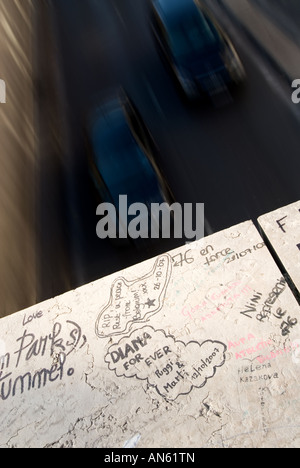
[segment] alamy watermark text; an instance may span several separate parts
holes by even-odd
[[[292,83],[291,87],[296,89],[292,92],[291,98],[293,103],[295,104],[299,104],[300,102],[300,79],[295,79]]]
[[[0,79],[0,104],[6,103],[6,84],[4,80]]]
[[[189,241],[198,240],[204,237],[204,203],[198,203],[194,204],[190,203],[174,203],[170,205],[166,203],[152,203],[148,205],[141,203],[134,203],[128,206],[128,202],[127,195],[120,195],[118,210],[112,203],[102,203],[97,207],[96,214],[101,217],[96,227],[97,236],[102,239],[108,238],[115,239],[125,239],[129,238],[134,239],[156,239],[160,238],[167,239],[173,237],[177,239],[184,239]]]

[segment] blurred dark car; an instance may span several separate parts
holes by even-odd
[[[119,210],[119,195],[127,195],[127,206],[137,203],[142,203],[147,206],[149,213],[151,203],[173,203],[173,197],[170,189],[161,171],[158,167],[156,159],[158,155],[158,151],[152,137],[135,105],[125,93],[121,92],[118,96],[108,100],[94,111],[90,116],[88,125],[86,129],[86,138],[88,149],[89,170],[100,202],[111,203],[115,207],[119,223],[127,230],[128,226],[124,226],[122,214]]]
[[[228,37],[217,22],[197,0],[151,0],[151,26],[159,45],[172,69],[180,86],[187,98],[192,99],[206,94],[210,95],[228,88],[230,84],[243,82],[245,78],[245,72],[243,66],[233,45]]]

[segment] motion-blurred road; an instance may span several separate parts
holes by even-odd
[[[276,0],[276,3],[272,0],[253,0],[254,4],[257,4],[267,16],[273,20],[280,28],[300,46],[300,30],[299,26],[300,22],[300,4],[298,0]]]
[[[183,102],[156,48],[149,26],[147,1],[125,0],[95,1],[59,0],[52,2],[63,81],[62,86],[67,112],[63,120],[68,123],[69,149],[66,160],[68,185],[67,204],[72,210],[68,226],[70,238],[74,241],[72,259],[75,266],[75,282],[83,283],[109,273],[146,256],[154,255],[155,251],[129,253],[118,251],[107,242],[100,241],[95,235],[95,205],[89,195],[89,181],[86,169],[85,151],[82,136],[82,126],[86,113],[104,96],[108,89],[122,85],[136,102],[161,151],[161,164],[178,202],[204,202],[208,231],[214,232],[248,219],[255,219],[261,214],[298,199],[300,194],[298,177],[300,166],[299,150],[300,144],[299,122],[296,118],[288,84],[280,78],[243,34],[227,20],[222,11],[222,19],[239,50],[247,72],[248,79],[244,90],[217,107],[206,105],[191,109]]]
[[[247,82],[239,92],[228,94],[213,105],[204,103],[196,107],[188,107],[178,94],[176,87],[156,48],[148,22],[148,0],[54,0],[40,3],[38,29],[42,39],[39,47],[37,68],[40,72],[38,85],[39,139],[40,143],[37,186],[38,199],[37,220],[38,255],[37,266],[38,273],[37,302],[111,273],[176,246],[178,242],[167,240],[142,252],[133,248],[118,249],[108,241],[99,240],[96,235],[96,205],[87,170],[87,162],[82,129],[88,111],[112,89],[123,86],[136,103],[161,151],[160,163],[177,201],[181,203],[205,203],[206,233],[212,233],[249,219],[256,220],[260,215],[300,199],[299,175],[300,171],[300,111],[292,102],[290,84],[283,79],[237,25],[232,23],[223,10],[218,7],[218,0],[210,2],[217,7],[222,23],[236,45],[247,72]]]

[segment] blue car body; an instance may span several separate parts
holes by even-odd
[[[243,67],[232,43],[218,24],[196,0],[152,0],[152,29],[181,86],[188,97],[195,97],[202,92],[209,93],[230,83],[243,81],[245,75]]]
[[[119,195],[127,195],[127,206],[137,203],[142,203],[150,208],[151,203],[172,203],[172,197],[169,187],[157,165],[155,158],[156,148],[149,132],[136,108],[130,100],[122,94],[121,98],[115,97],[96,108],[90,117],[86,134],[88,146],[89,171],[101,202],[113,204],[119,218],[123,216],[119,212]]]

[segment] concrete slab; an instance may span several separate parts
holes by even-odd
[[[1,363],[0,386],[1,398],[0,447],[165,447],[300,447],[300,409],[299,306],[252,222],[247,222],[135,266],[1,320]]]
[[[299,292],[300,292],[300,201],[297,202],[260,217],[258,221],[284,268],[290,277]]]

